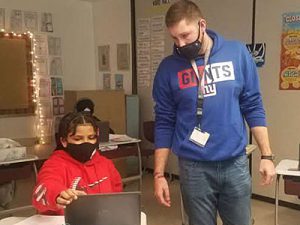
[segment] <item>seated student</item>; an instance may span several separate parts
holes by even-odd
[[[89,114],[97,121],[101,121],[94,115],[94,103],[91,99],[87,98],[82,98],[76,102],[74,106],[74,112],[80,112],[84,113]],[[62,145],[60,141],[59,134],[57,133],[55,133],[56,147],[56,149],[61,149],[62,147]],[[110,128],[109,127],[109,132],[110,134],[114,134],[114,131]]]
[[[93,101],[91,99],[87,98],[83,98],[79,99],[75,104],[75,108],[74,106],[76,112],[89,112],[92,116],[94,113],[94,106],[95,106]]]
[[[61,143],[63,147],[54,151],[47,161],[44,164],[39,172],[36,185],[33,192],[32,203],[39,213],[51,215],[61,215],[64,213],[63,209],[80,195],[99,193],[121,192],[123,188],[120,175],[114,166],[112,161],[100,155],[98,149],[98,139],[97,135],[99,132],[94,119],[90,114],[73,112],[66,115],[61,119],[59,126],[59,135]]]
[[[77,101],[75,105],[75,111],[78,112],[83,112],[90,113],[97,121],[101,121],[94,115],[94,107],[95,107],[94,103],[91,99],[87,98],[82,98]],[[110,128],[109,127],[109,132],[110,134],[114,134],[114,131]]]

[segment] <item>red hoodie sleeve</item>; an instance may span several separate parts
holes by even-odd
[[[112,161],[110,161],[109,169],[111,177],[112,188],[113,190],[111,191],[116,192],[122,192],[123,190],[123,186],[121,177],[119,173],[115,167]]]
[[[40,171],[38,175],[37,183],[33,191],[32,202],[33,206],[37,209],[39,213],[44,214],[54,214],[61,215],[63,214],[63,210],[57,207],[56,199],[60,192],[67,189],[65,182],[66,176],[65,171],[60,163],[54,158],[49,158],[44,164]]]

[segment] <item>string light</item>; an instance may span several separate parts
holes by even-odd
[[[35,109],[36,121],[37,121],[36,128],[36,134],[38,141],[39,144],[46,144],[46,139],[45,132],[46,134],[45,125],[45,118],[46,118],[44,114],[45,110],[43,108],[41,103],[41,99],[39,97],[39,91],[40,89],[38,80],[37,73],[40,70],[37,63],[36,64],[36,59],[38,58],[36,54],[36,48],[37,44],[33,34],[29,31],[28,31],[24,33],[20,33],[18,34],[12,31],[10,32],[6,32],[5,29],[1,29],[0,32],[0,36],[4,36],[10,38],[29,38],[31,43],[31,48],[30,55],[31,53],[32,72],[33,70],[32,76],[32,80],[30,81],[30,85],[33,89],[32,100],[35,104],[36,105]]]
[[[38,66],[37,60],[36,60],[38,57],[36,53],[36,48],[37,44],[35,39],[33,33],[27,31],[27,34],[31,40],[32,46],[32,51],[30,52],[32,56],[33,75],[33,83],[35,92],[36,110],[36,114],[38,122],[37,127],[37,134],[38,142],[41,144],[46,144],[46,137],[45,132],[46,134],[45,126],[46,118],[44,114],[45,111],[41,103],[41,99],[39,97],[39,91],[40,89],[37,74],[40,69]]]

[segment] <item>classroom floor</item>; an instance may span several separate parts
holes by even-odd
[[[178,180],[175,180],[170,183],[171,199],[171,208],[162,207],[158,204],[154,198],[153,191],[153,180],[152,175],[146,173],[143,178],[142,197],[142,211],[146,212],[147,218],[147,225],[182,225],[180,206],[179,185]],[[274,225],[274,205],[272,204],[256,200],[252,200],[252,212],[255,225]],[[279,224],[284,225],[300,225],[300,211],[291,209],[284,207],[279,207]],[[130,184],[126,186],[125,190],[134,190],[136,184]],[[218,221],[218,225],[222,225],[221,221]]]
[[[179,184],[179,180],[174,180],[170,182],[171,202],[172,205],[170,209],[159,205],[156,201],[153,194],[153,181],[152,174],[144,173],[143,179],[142,194],[142,211],[146,213],[147,217],[147,225],[182,225],[181,213],[180,208]],[[272,204],[256,200],[252,200],[252,212],[255,225],[274,225],[274,205]],[[279,207],[279,225],[300,225],[300,211],[284,207]],[[138,182],[133,182],[126,185],[124,191],[134,191],[138,190]],[[23,216],[27,217],[35,213],[35,210],[28,210],[26,211],[13,214],[9,216]],[[222,225],[221,221],[219,220],[217,225]]]

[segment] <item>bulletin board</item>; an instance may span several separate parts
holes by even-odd
[[[32,98],[33,90],[31,86],[32,75],[31,56],[31,40],[25,35],[20,36],[16,36],[9,34],[0,33],[0,103],[0,115],[34,114],[34,104]]]

